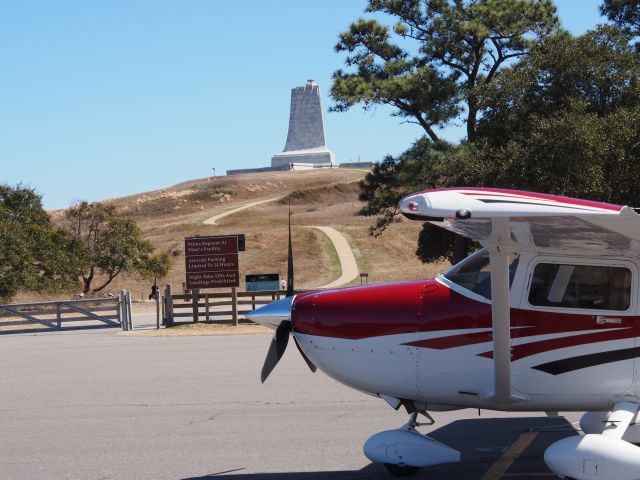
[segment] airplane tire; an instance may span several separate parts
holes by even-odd
[[[420,469],[420,467],[404,465],[405,466],[394,464],[384,463],[385,468],[393,475],[397,477],[406,477],[411,476],[417,473]]]

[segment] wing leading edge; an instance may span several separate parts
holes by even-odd
[[[450,188],[452,189],[429,190],[410,195],[402,199],[399,206],[400,211],[409,218],[429,222],[484,244],[489,240],[492,231],[491,220],[499,218],[509,218],[511,239],[515,251],[531,250],[550,253],[570,252],[574,255],[618,255],[630,251],[640,251],[640,216],[632,208],[610,204],[566,197],[511,190],[480,188]]]

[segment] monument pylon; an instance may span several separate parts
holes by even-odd
[[[313,80],[308,80],[304,86],[296,87],[291,90],[291,100],[288,135],[283,152],[277,154],[272,157],[271,167],[279,167],[294,164],[305,164],[329,166],[336,165],[335,156],[326,146],[322,110],[319,87]]]

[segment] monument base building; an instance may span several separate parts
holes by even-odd
[[[289,166],[297,164],[310,164],[329,167],[337,165],[334,154],[326,148],[319,148],[315,149],[297,150],[279,153],[273,156],[271,162],[271,166],[275,168]]]

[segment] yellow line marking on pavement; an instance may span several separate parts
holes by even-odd
[[[498,480],[503,477],[505,473],[537,436],[537,432],[524,432],[509,448],[487,471],[479,480]]]

